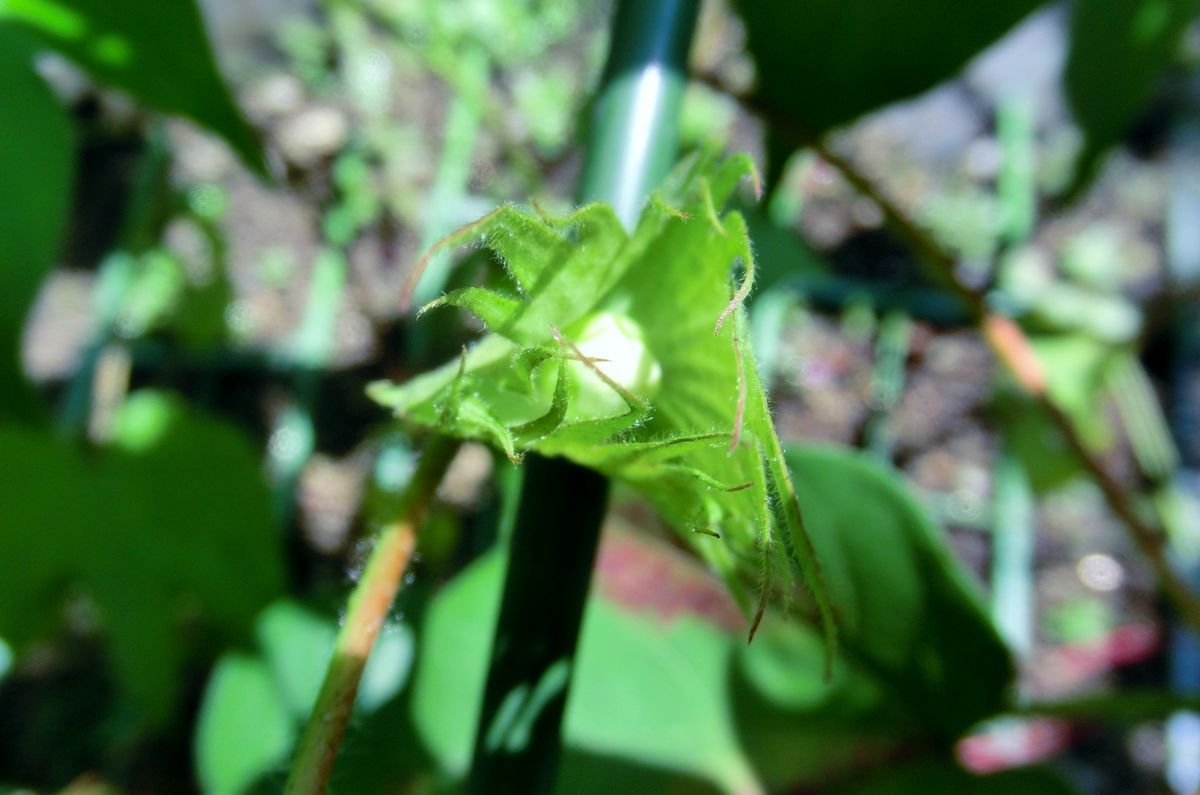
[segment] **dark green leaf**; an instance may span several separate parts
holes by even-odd
[[[753,643],[739,650],[732,698],[742,743],[765,783],[778,790],[856,777],[862,769],[886,764],[898,754],[945,753],[964,730],[1008,705],[1007,694],[1012,675],[1011,661],[970,585],[939,534],[896,475],[856,452],[795,446],[787,454],[813,542],[822,560],[844,633],[833,678],[824,679],[818,637],[809,626],[770,615]]]
[[[736,4],[746,24],[749,48],[757,64],[759,98],[775,113],[808,135],[818,135],[885,104],[920,93],[956,73],[970,58],[999,37],[1040,4],[1043,0],[992,0],[988,2],[960,2],[956,0],[913,0],[904,3],[873,0],[806,0],[802,2],[767,2],[763,0],[740,0]]]
[[[0,207],[0,281],[4,286],[0,293],[0,420],[29,416],[35,404],[19,366],[20,337],[25,316],[57,251],[68,207],[74,159],[71,126],[56,97],[32,69],[32,37],[25,31],[0,19],[0,129],[3,133],[3,143],[0,147],[0,181],[5,195]]]
[[[217,70],[200,14],[193,0],[7,0],[0,4],[0,18],[18,19],[39,31],[50,45],[60,50],[99,79],[119,86],[150,107],[190,118],[224,137],[247,165],[262,174],[264,167],[258,142],[233,101]]]
[[[1092,175],[1100,155],[1123,136],[1136,119],[1164,71],[1177,56],[1183,33],[1200,8],[1198,0],[1074,0],[1071,22],[1071,46],[1064,77],[1067,94],[1076,120],[1084,135],[1084,147],[1078,163],[1075,184],[1069,193],[1077,191]]]
[[[0,634],[22,648],[55,623],[69,588],[77,588],[98,606],[102,630],[108,638],[113,667],[126,688],[156,718],[167,714],[178,686],[177,675],[187,651],[182,617],[200,615],[227,636],[247,635],[253,617],[282,587],[281,557],[267,492],[255,452],[237,432],[219,421],[187,411],[179,401],[150,392],[133,396],[117,414],[115,448],[88,456],[47,434],[10,425],[0,427],[0,446],[6,451],[0,466],[0,559],[6,560],[6,576],[0,579]]]
[[[207,793],[245,793],[251,784],[280,776],[302,725],[310,714],[333,650],[336,636],[335,618],[322,616],[291,600],[275,601],[258,616],[256,631],[259,653],[256,657],[240,652],[224,655],[210,678],[202,701],[195,750],[196,764]],[[406,624],[389,624],[372,653],[362,679],[356,703],[357,716],[366,717],[393,698],[407,681],[413,658],[412,632]]]
[[[848,662],[856,662],[875,674],[921,723],[948,741],[977,722],[1004,709],[1014,670],[1010,656],[981,604],[973,584],[952,557],[938,530],[893,473],[861,454],[831,449],[794,447],[788,451],[787,458],[834,604],[838,606]]]
[[[890,759],[898,752],[946,754],[964,728],[1004,707],[1012,671],[1008,656],[941,538],[891,474],[851,453],[797,448],[787,456],[809,507],[809,525],[819,552],[832,561],[830,587],[840,596],[847,641],[830,681],[825,680],[825,649],[819,633],[801,622],[771,615],[749,647],[738,630],[720,629],[691,613],[665,619],[650,609],[611,602],[602,584],[585,622],[565,726],[569,749],[561,779],[575,792],[588,781],[618,782],[657,770],[674,770],[693,778],[689,785],[658,783],[652,791],[694,791],[705,786],[740,792],[752,783],[774,789],[820,784]],[[447,775],[462,776],[468,765],[503,574],[503,561],[494,556],[476,565],[438,595],[423,623],[411,712],[419,737]],[[676,559],[665,576],[663,562],[656,557],[652,565],[669,593],[686,565]]]

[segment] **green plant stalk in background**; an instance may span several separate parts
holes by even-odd
[[[1009,444],[1005,444],[993,466],[995,490],[992,530],[992,601],[993,617],[999,629],[1019,659],[1026,659],[1033,649],[1035,604],[1034,564],[1036,525],[1036,499],[1025,464]],[[1010,250],[1026,243],[1035,228],[1037,207],[1036,162],[1036,107],[1032,98],[1018,90],[1001,102],[998,111],[998,133],[1002,150],[1002,158],[997,188],[1001,217],[999,233],[1001,249],[997,267],[1003,269],[1011,265]]]
[[[608,489],[604,476],[574,463],[531,457],[527,465],[480,719],[467,791],[481,793],[539,793],[552,791],[561,753],[561,725]],[[673,166],[688,51],[698,12],[697,0],[623,0],[615,10],[610,54],[600,91],[579,199],[609,201],[626,227],[632,225],[648,195]]]
[[[417,530],[444,474],[458,448],[458,442],[447,437],[437,436],[428,443],[401,500],[396,517],[381,533],[351,597],[347,614],[339,630],[332,659],[328,667],[308,724],[300,740],[285,789],[289,795],[315,794],[324,792],[353,709],[360,680],[369,656],[388,613],[415,547]]]

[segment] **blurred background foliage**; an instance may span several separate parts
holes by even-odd
[[[679,134],[685,150],[715,139],[753,154],[768,175],[765,201],[743,203],[761,265],[751,316],[754,342],[811,531],[841,611],[844,641],[834,677],[823,680],[823,647],[802,613],[771,615],[752,645],[732,600],[637,498],[618,490],[606,526],[568,712],[560,792],[1195,793],[1200,785],[1196,645],[1160,601],[1153,576],[1060,433],[997,366],[940,262],[1023,328],[1046,371],[1049,391],[1098,461],[1166,530],[1172,563],[1197,580],[1196,467],[1200,459],[1196,292],[1200,268],[1194,0],[917,1],[704,2]],[[0,0],[0,278],[0,791],[98,793],[276,792],[330,654],[345,591],[413,469],[413,442],[364,398],[363,385],[379,377],[401,380],[453,355],[480,330],[449,312],[412,324],[398,298],[418,254],[446,232],[508,199],[568,208],[606,48],[610,3],[589,0]],[[453,792],[467,771],[519,477],[502,455],[470,444],[457,457],[420,538],[420,553],[365,676],[335,792]],[[480,252],[434,262],[416,299],[503,277],[498,265]]]

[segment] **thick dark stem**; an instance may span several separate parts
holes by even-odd
[[[527,468],[475,748],[468,789],[471,793],[536,795],[553,792],[561,750],[561,728],[586,598],[607,497],[607,483],[600,475],[563,461],[530,456]],[[685,82],[686,57],[698,13],[699,0],[620,0],[615,14],[611,51],[598,101],[579,200],[611,202],[624,224],[632,227],[649,193],[668,172],[676,156],[677,122]]]

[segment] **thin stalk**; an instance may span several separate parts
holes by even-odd
[[[1007,443],[1001,451],[993,470],[995,497],[993,519],[992,601],[993,619],[1019,660],[1028,660],[1035,641],[1034,621],[1036,592],[1034,579],[1036,523],[1036,498],[1025,464]],[[1021,89],[1001,101],[998,111],[998,133],[1002,155],[996,190],[1001,211],[1000,250],[997,256],[997,269],[1002,270],[1010,266],[1012,249],[1026,243],[1034,231],[1037,219],[1036,146],[1036,106],[1031,95]],[[1027,727],[1014,725],[1008,730],[1022,734],[1027,733]]]
[[[595,472],[561,460],[549,460],[530,455],[527,464],[500,611],[467,790],[472,793],[538,795],[553,791],[561,750],[561,729],[586,598],[608,494],[608,482]],[[609,58],[596,108],[583,179],[577,197],[582,201],[609,201],[627,227],[632,225],[650,192],[670,170],[676,155],[678,116],[681,107],[688,50],[699,9],[698,0],[620,0],[615,13]]]
[[[345,288],[347,269],[344,253],[330,246],[321,250],[314,259],[305,311],[286,354],[293,365],[292,396],[275,421],[268,446],[268,468],[274,485],[277,517],[285,525],[294,510],[294,493],[302,471],[311,456],[315,446],[315,426],[312,415],[318,389],[318,374],[330,357],[335,335],[336,317]]]
[[[1027,659],[1032,650],[1035,637],[1033,570],[1035,546],[1035,496],[1024,466],[1012,450],[1005,447],[994,470],[995,484],[992,577],[993,589],[992,604],[993,618],[1002,635],[1019,658]]]
[[[318,795],[325,790],[353,708],[362,673],[389,611],[414,550],[417,530],[459,445],[456,440],[439,436],[430,441],[402,497],[396,518],[384,527],[375,544],[362,575],[351,596],[347,613],[337,636],[333,655],[307,726],[301,738],[285,788],[286,795]]]
[[[865,430],[866,449],[883,461],[892,462],[896,440],[896,431],[893,424],[892,413],[903,394],[906,377],[905,365],[910,353],[913,321],[907,312],[895,311],[884,316],[880,322],[874,350],[874,365],[871,388],[871,414]]]
[[[1045,374],[1030,341],[1016,322],[990,308],[985,291],[965,283],[957,274],[957,259],[924,229],[907,216],[874,182],[846,158],[835,152],[821,139],[814,137],[750,97],[730,89],[718,78],[703,74],[699,79],[726,93],[748,110],[761,116],[798,145],[811,147],[828,163],[837,169],[854,188],[879,206],[893,232],[908,245],[937,279],[959,299],[972,316],[993,353],[1023,391],[1048,417],[1065,439],[1067,445],[1100,490],[1110,510],[1126,527],[1130,537],[1151,566],[1165,594],[1182,618],[1194,628],[1200,629],[1200,599],[1167,559],[1165,533],[1158,524],[1144,516],[1134,499],[1113,477],[1087,446],[1070,417],[1049,393]]]

